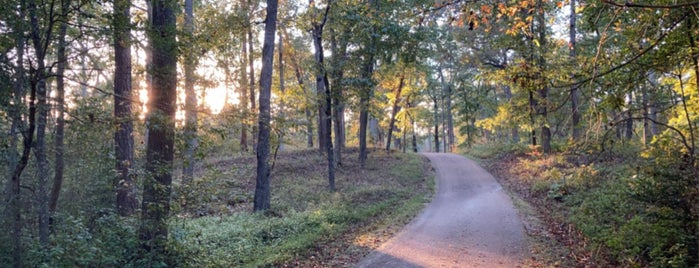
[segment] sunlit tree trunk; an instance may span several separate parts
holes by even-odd
[[[177,73],[177,54],[175,16],[176,1],[172,0],[150,1],[152,11],[149,35],[150,46],[152,50],[152,66],[150,70],[152,78],[151,89],[149,93],[147,118],[148,126],[145,169],[147,173],[143,182],[143,198],[141,210],[141,217],[142,221],[139,233],[143,258],[156,262],[166,261],[165,255],[168,232],[168,225],[167,221],[170,210],[170,203],[174,149]]]
[[[197,98],[194,86],[195,82],[196,54],[191,53],[184,53],[185,97],[185,119],[184,134],[185,144],[183,170],[183,184],[189,184],[193,178],[194,174],[195,158],[195,153],[198,146],[197,131]],[[185,36],[183,39],[190,45],[193,41],[194,24],[193,19],[193,0],[185,0],[185,21],[184,26]]]
[[[270,207],[270,168],[268,160],[270,151],[270,124],[271,114],[270,107],[272,75],[273,69],[274,47],[274,40],[277,21],[277,0],[267,0],[267,16],[265,20],[265,24],[264,39],[262,55],[262,69],[260,79],[260,95],[259,99],[260,109],[258,119],[258,123],[259,131],[258,136],[259,140],[257,144],[257,172],[253,211],[260,211],[268,210]]]
[[[399,83],[394,93],[395,99],[392,106],[392,110],[390,119],[389,123],[387,139],[386,147],[386,151],[389,152],[391,145],[391,141],[393,134],[393,129],[395,126],[396,115],[400,110],[401,93],[404,85],[405,75],[405,70],[403,70],[399,79]]]

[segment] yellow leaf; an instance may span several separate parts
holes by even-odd
[[[540,45],[539,41],[535,39],[533,41],[536,46],[539,47]]]

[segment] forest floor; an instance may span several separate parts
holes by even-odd
[[[357,149],[350,148],[344,152],[342,164],[336,171],[336,192],[328,191],[327,164],[324,155],[315,150],[298,150],[279,153],[271,175],[272,209],[263,214],[251,213],[255,179],[255,159],[250,156],[210,158],[197,171],[196,179],[190,188],[175,187],[180,191],[177,195],[180,206],[175,209],[178,215],[171,225],[174,233],[182,234],[182,238],[174,243],[182,257],[182,266],[289,267],[351,267],[369,253],[402,229],[430,200],[434,190],[433,172],[427,160],[419,155],[396,152],[388,153],[382,150],[372,150],[364,168],[359,166]]]

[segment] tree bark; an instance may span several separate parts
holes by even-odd
[[[150,70],[152,77],[152,85],[148,103],[148,127],[145,169],[147,173],[143,183],[142,220],[139,235],[143,257],[156,262],[164,261],[168,233],[167,222],[170,210],[170,203],[174,149],[174,135],[176,104],[177,66],[177,54],[175,16],[176,0],[164,0],[162,1],[151,1],[152,8],[151,23],[149,33],[150,46],[152,50],[152,66]]]
[[[194,89],[196,61],[194,53],[185,53],[184,57],[185,93],[185,121],[184,132],[185,144],[183,170],[183,184],[189,184],[193,178],[194,174],[195,156],[196,150],[198,146],[197,131],[197,97]],[[193,17],[193,0],[185,0],[185,20],[184,24],[185,38],[186,42],[191,45],[193,41],[194,24]]]
[[[132,66],[131,62],[130,17],[130,0],[115,0],[114,7],[114,44],[115,62],[114,85],[114,115],[116,122],[116,129],[114,135],[117,177],[115,178],[114,185],[116,192],[116,204],[117,212],[123,216],[129,216],[136,212],[137,202],[135,191],[134,175],[131,170],[133,163],[133,145],[132,97],[131,74]]]
[[[267,16],[265,20],[265,27],[262,57],[262,69],[260,79],[260,95],[259,99],[260,109],[258,117],[259,131],[258,136],[259,140],[257,144],[257,169],[256,184],[253,211],[264,211],[270,209],[270,168],[268,160],[270,149],[269,137],[270,139],[270,123],[271,115],[270,108],[271,88],[273,67],[274,51],[274,40],[277,21],[277,0],[267,0]]]

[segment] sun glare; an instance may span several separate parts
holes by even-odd
[[[204,100],[204,104],[210,109],[213,114],[217,114],[221,112],[224,107],[226,101],[231,99],[230,93],[227,97],[226,92],[227,91],[225,87],[216,87],[218,88],[207,89],[206,94]]]

